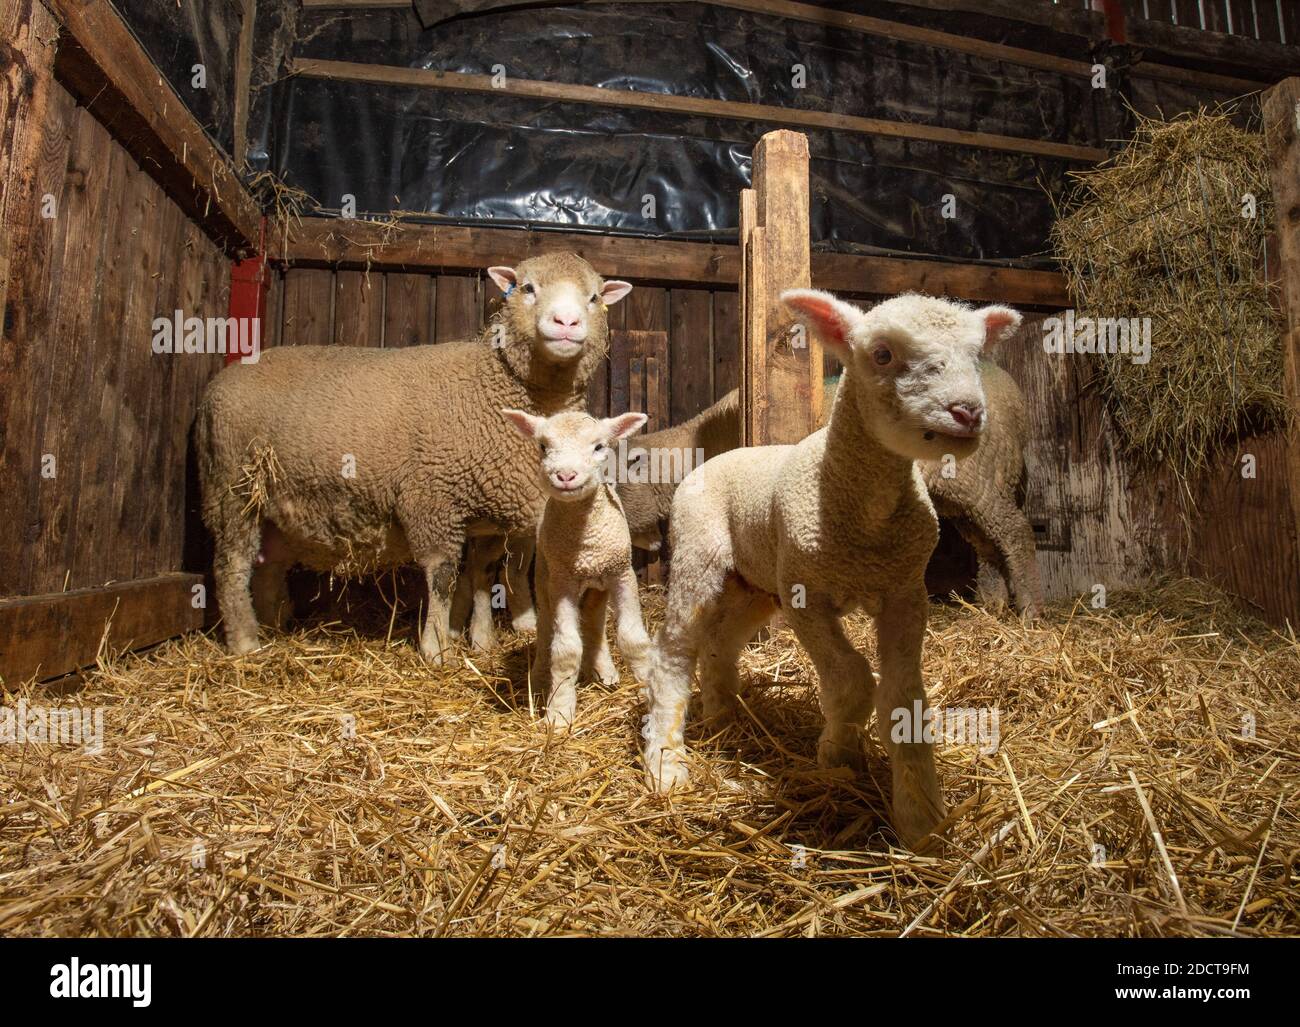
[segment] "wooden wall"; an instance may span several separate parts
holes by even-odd
[[[1271,622],[1300,624],[1300,551],[1291,514],[1285,440],[1280,434],[1246,440],[1217,456],[1210,470],[1184,490],[1167,469],[1134,470],[1118,448],[1118,434],[1107,415],[1101,395],[1090,383],[1089,357],[1049,355],[1042,351],[1041,317],[1035,317],[993,357],[1017,380],[1025,394],[1030,417],[1026,511],[1040,530],[1038,560],[1048,598],[1090,597],[1095,584],[1113,588],[1139,584],[1162,572],[1204,577],[1246,601]],[[1242,478],[1241,455],[1256,456],[1256,478]]]
[[[626,299],[609,308],[611,332],[610,358],[592,381],[589,393],[591,410],[602,415],[636,409],[650,414],[649,431],[686,420],[738,385],[738,323],[735,291],[636,286]],[[265,345],[353,345],[389,347],[452,341],[475,335],[500,303],[500,290],[483,275],[346,271],[289,267],[273,276],[264,339]]]
[[[24,250],[11,258],[23,264],[7,295],[10,312],[22,307],[5,336],[5,358],[0,364],[1,479],[6,494],[0,528],[0,596],[41,594],[181,570],[194,495],[187,483],[187,436],[201,388],[222,363],[221,355],[156,356],[151,349],[153,319],[181,308],[188,316],[226,316],[230,262],[94,118],[59,85],[52,82],[39,128],[33,199],[24,204]],[[42,477],[43,458],[53,456],[55,477]],[[55,217],[42,217],[42,199],[53,197]]]

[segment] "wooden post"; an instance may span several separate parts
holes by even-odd
[[[1293,521],[1300,537],[1300,78],[1291,77],[1269,89],[1264,96],[1263,115],[1276,217],[1277,248],[1279,259],[1278,279],[1281,285],[1285,317],[1285,329],[1282,337],[1284,392],[1291,421],[1287,434],[1288,444],[1287,463]]]
[[[742,337],[741,382],[744,445],[796,443],[819,426],[822,406],[822,355],[820,342],[802,330],[794,330],[795,319],[778,298],[784,290],[810,286],[808,147],[805,135],[782,129],[763,136],[755,148],[753,160],[753,189],[741,193],[741,269]]]

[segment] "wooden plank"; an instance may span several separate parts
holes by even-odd
[[[434,278],[426,274],[387,274],[386,281],[383,345],[386,349],[433,343]]]
[[[110,138],[102,126],[84,107],[75,111],[67,174],[56,220],[56,251],[60,269],[59,287],[52,311],[52,330],[45,342],[49,373],[38,386],[43,392],[38,430],[39,452],[54,460],[55,476],[38,478],[34,492],[39,533],[31,550],[31,580],[37,591],[53,591],[64,588],[71,522],[75,514],[75,505],[83,447],[78,445],[79,429],[84,423],[85,389],[92,346],[90,337],[106,232]]]
[[[740,351],[739,298],[737,292],[713,292],[713,320],[712,339],[713,379],[714,383],[713,398],[714,403],[737,386],[739,378]]]
[[[796,128],[815,128],[892,138],[918,140],[1093,163],[1106,159],[1110,153],[1105,149],[842,114],[666,94],[585,86],[508,77],[503,84],[494,84],[494,76],[301,58],[294,61],[293,72],[299,76],[378,85],[414,87],[596,105],[781,125]]]
[[[670,362],[667,369],[670,379],[670,423],[681,423],[711,404],[713,395],[712,321],[713,295],[704,289],[673,289],[670,294]]]
[[[229,247],[253,249],[260,233],[261,211],[231,169],[225,155],[208,138],[169,83],[160,74],[111,5],[101,0],[46,0],[65,30],[54,69],[60,81],[104,122],[141,165],[152,174],[192,219],[204,224],[213,237]]]
[[[763,445],[763,425],[767,416],[768,394],[765,385],[768,379],[766,309],[767,280],[765,258],[764,228],[756,226],[750,230],[746,241],[745,278],[740,285],[743,297],[741,390],[742,444],[746,446]]]
[[[30,211],[36,200],[35,190],[44,115],[53,80],[52,71],[57,26],[39,0],[0,0],[0,39],[3,43],[5,59],[0,76],[0,312],[7,312],[11,254],[25,254],[26,237],[31,224]],[[11,331],[7,324],[0,324],[0,338],[7,339]],[[0,357],[0,385],[9,358]]]
[[[1260,40],[1271,42],[1281,42],[1281,32],[1279,14],[1279,8],[1276,0],[1252,0],[1253,10],[1257,35]]]
[[[823,383],[821,342],[813,333],[795,329],[796,317],[778,298],[787,289],[809,287],[811,279],[809,243],[809,153],[806,137],[799,133],[780,131],[765,135],[755,150],[753,175],[757,224],[762,230],[763,290],[747,293],[764,306],[761,312],[763,335],[750,338],[753,346],[763,345],[765,356],[765,377],[755,367],[754,392],[762,391],[766,401],[764,414],[754,420],[756,444],[795,443],[817,429],[821,419]],[[749,311],[757,326],[758,311]]]
[[[334,310],[334,341],[337,345],[380,347],[383,339],[384,276],[378,272],[369,274],[362,271],[339,271],[336,275],[336,288]]]
[[[283,268],[272,266],[268,270],[269,280],[266,311],[261,330],[261,344],[263,348],[280,345],[282,336],[285,281],[286,273]],[[376,284],[376,288],[382,289],[382,277]]]
[[[475,269],[496,264],[513,264],[540,253],[570,251],[586,258],[600,274],[644,283],[657,282],[699,287],[717,284],[736,288],[740,275],[739,246],[560,231],[535,232],[517,228],[447,226],[409,222],[391,234],[369,223],[328,218],[306,218],[291,230],[288,249],[277,256],[299,267],[338,267],[382,269]],[[886,294],[914,291],[969,300],[1002,302],[1018,306],[1062,309],[1072,304],[1064,278],[1056,272],[993,265],[830,253],[812,254],[813,286],[849,295]]]
[[[481,306],[478,294],[479,282],[476,277],[442,275],[437,278],[435,293],[435,324],[433,341],[439,343],[469,339],[478,335]]]
[[[109,651],[144,647],[202,626],[202,611],[192,605],[192,588],[203,582],[200,575],[175,573],[110,585],[66,592],[0,600],[0,677],[10,689],[27,680],[52,678],[94,663],[102,647]]]
[[[41,216],[41,197],[48,192],[58,196],[65,176],[69,138],[67,120],[73,101],[52,79],[53,40],[57,32],[52,16],[35,0],[0,0],[0,40],[7,40],[6,60],[0,74],[0,478],[10,483],[0,494],[0,595],[30,591],[29,543],[37,531],[32,500],[38,487],[40,455],[35,444],[38,406],[34,381],[46,367],[46,353],[39,343],[47,334],[48,309],[46,299],[57,258],[53,250],[54,222]]]
[[[250,92],[252,72],[252,62],[257,4],[256,0],[241,0],[242,18],[236,58],[234,65],[235,89],[233,116],[233,143],[234,151],[231,156],[237,168],[244,164],[247,152],[247,128],[250,105]]]
[[[636,288],[618,305],[624,307],[624,324],[634,347],[633,352],[642,358],[654,358],[660,360],[662,366],[668,362],[668,331],[670,326],[669,291],[661,288]],[[645,402],[653,407],[653,424],[666,426],[671,404],[667,373],[657,377],[657,387],[653,396],[647,396]],[[611,413],[618,414],[635,407],[611,408]],[[647,431],[657,430],[648,423]]]
[[[332,310],[334,291],[334,274],[326,270],[293,269],[286,275],[284,287],[284,306],[280,345],[329,345],[333,340]]]
[[[1292,419],[1287,466],[1293,522],[1300,535],[1300,77],[1287,79],[1265,93],[1262,109],[1274,203],[1277,217],[1278,276],[1286,309],[1286,330],[1282,338],[1284,393]]]
[[[71,587],[98,585],[115,576],[115,521],[112,516],[113,472],[124,363],[124,327],[130,282],[132,235],[123,229],[136,204],[143,175],[123,148],[112,142],[109,153],[108,204],[104,222],[114,229],[106,234],[102,275],[90,338],[92,350],[86,379],[81,384],[84,407],[90,408],[80,416],[84,430],[77,446],[84,450],[76,492],[75,513],[70,522],[65,563],[72,570]]]

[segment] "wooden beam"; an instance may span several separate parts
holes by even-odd
[[[799,129],[816,128],[893,138],[918,140],[1093,163],[1109,157],[1105,149],[817,111],[806,111],[767,105],[604,88],[506,77],[498,86],[494,77],[426,69],[297,58],[292,69],[298,76],[380,85],[434,89],[587,104],[782,125]]]
[[[202,626],[204,610],[193,606],[193,588],[204,581],[200,575],[175,573],[139,580],[46,595],[0,599],[0,679],[9,690],[28,680],[56,677],[94,663],[102,647],[114,651],[144,647]]]
[[[1291,418],[1288,434],[1288,472],[1292,513],[1298,537],[1300,533],[1300,78],[1289,78],[1269,90],[1265,95],[1262,108],[1274,202],[1280,280],[1286,318],[1282,340],[1284,393]]]
[[[797,319],[779,299],[783,290],[811,286],[809,237],[809,153],[806,135],[781,129],[762,136],[753,153],[752,227],[745,238],[745,272],[740,284],[745,306],[741,337],[746,371],[740,387],[747,398],[741,402],[752,423],[745,425],[749,445],[796,443],[816,429],[821,421],[823,368],[820,342],[809,333],[793,330]],[[743,210],[749,199],[742,198]]]
[[[740,277],[740,252],[736,245],[600,235],[586,232],[479,226],[474,227],[408,222],[395,225],[337,218],[307,218],[289,228],[288,246],[272,255],[275,260],[297,266],[418,271],[480,269],[497,264],[512,264],[534,254],[572,250],[587,259],[599,272],[656,284],[737,287]],[[1058,272],[989,265],[837,253],[812,253],[812,281],[816,287],[859,296],[914,291],[975,301],[991,301],[1058,310],[1072,305],[1065,280]],[[277,247],[283,240],[274,233]]]
[[[56,76],[110,131],[191,218],[204,226],[214,239],[229,249],[252,248],[257,244],[261,217],[260,209],[230,167],[229,159],[215,146],[106,0],[46,0],[64,28],[55,67]]]
[[[233,152],[231,156],[236,168],[243,166],[247,155],[247,129],[251,100],[252,57],[257,7],[256,0],[241,0],[242,18],[234,71],[235,77],[235,92],[233,118]]]

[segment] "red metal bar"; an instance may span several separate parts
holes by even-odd
[[[1126,24],[1126,17],[1121,0],[1093,0],[1093,9],[1101,11],[1105,16],[1106,32],[1107,38],[1118,43],[1123,43],[1127,41]]]
[[[250,334],[246,337],[254,340],[255,352],[259,354],[269,291],[270,272],[265,257],[265,218],[261,224],[257,255],[232,263],[229,306],[229,316],[235,319],[242,336],[246,323]],[[226,354],[225,361],[229,364],[246,358],[231,347]]]

